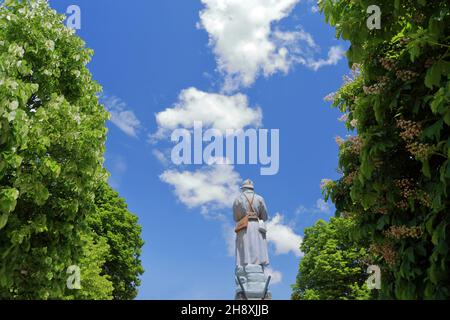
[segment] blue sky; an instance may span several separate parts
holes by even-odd
[[[231,210],[232,198],[240,179],[250,178],[255,181],[257,192],[266,197],[273,233],[269,242],[271,263],[276,282],[271,287],[274,299],[288,299],[297,273],[300,254],[297,248],[305,227],[311,226],[317,219],[329,219],[333,214],[332,206],[321,201],[320,179],[337,177],[337,146],[333,138],[347,134],[343,124],[337,120],[341,115],[322,99],[342,85],[342,76],[348,72],[347,60],[342,55],[348,44],[335,39],[335,31],[324,23],[323,16],[316,12],[313,1],[276,0],[221,1],[229,6],[220,7],[217,0],[131,0],[51,0],[51,5],[63,14],[71,3],[81,8],[81,30],[76,31],[96,53],[88,68],[104,90],[102,100],[111,113],[105,163],[111,174],[111,183],[127,201],[130,210],[139,216],[145,242],[141,258],[145,271],[138,299],[232,299],[234,295],[234,257],[229,255],[232,223]],[[249,114],[249,119],[241,119],[244,127],[256,127],[259,119],[262,128],[280,129],[280,170],[276,176],[260,176],[260,166],[246,165],[211,167],[200,165],[176,167],[166,158],[171,146],[167,132],[176,127],[188,126],[185,119],[193,119],[212,102],[217,102],[217,108],[206,115],[213,123],[223,118],[223,111]],[[218,182],[214,178],[216,173],[222,174]],[[179,98],[183,92],[186,100]],[[155,138],[157,132],[164,132]]]

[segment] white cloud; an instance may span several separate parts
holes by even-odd
[[[267,268],[265,269],[265,273],[268,277],[270,274],[271,278],[270,284],[274,285],[282,282],[282,277],[283,277],[281,272],[276,270],[274,270],[271,268]]]
[[[110,172],[109,182],[113,188],[118,189],[120,186],[123,177],[127,170],[127,165],[124,158],[121,156],[111,155],[107,154],[108,168]]]
[[[193,127],[195,121],[201,121],[204,127],[212,127],[219,130],[234,129],[241,129],[247,126],[260,126],[262,121],[262,113],[260,108],[251,108],[248,103],[248,99],[246,95],[238,94],[232,96],[213,93],[209,93],[201,91],[195,88],[189,88],[180,93],[178,102],[174,106],[156,114],[156,119],[158,126],[158,131],[153,138],[162,138],[166,136],[168,132],[180,127],[189,129]]]
[[[297,256],[301,256],[300,245],[302,242],[302,237],[296,234],[294,230],[290,227],[283,224],[283,216],[278,213],[267,223],[267,239],[275,245],[275,252],[277,255],[282,254],[286,254],[292,252]]]
[[[135,115],[133,111],[129,110],[125,102],[119,98],[115,96],[106,96],[106,95],[100,98],[111,116],[111,122],[116,125],[119,129],[129,136],[133,137],[137,137],[137,133],[141,126],[140,122]]]
[[[230,258],[235,256],[236,242],[236,234],[233,226],[229,223],[224,223],[223,226],[223,231],[227,249],[227,254]]]
[[[319,12],[319,7],[317,5],[313,5],[312,7],[311,5],[311,11],[312,13],[316,13]]]
[[[163,165],[166,166],[170,163],[169,162],[167,155],[163,152],[159,150],[155,149],[153,149],[152,152],[153,156]]]
[[[114,161],[114,169],[113,169],[116,173],[120,174],[124,174],[126,172],[127,168],[127,167],[126,163],[122,157],[117,157]]]
[[[237,90],[241,87],[248,87],[252,85],[258,76],[263,75],[267,77],[279,72],[287,73],[293,65],[298,64],[304,65],[315,70],[327,65],[335,65],[342,57],[341,51],[334,47],[330,48],[328,59],[315,60],[314,55],[319,49],[311,35],[301,29],[297,31],[281,31],[276,24],[290,15],[299,0],[202,0],[205,7],[200,13],[200,22],[198,26],[206,30],[209,35],[209,43],[215,53],[219,71],[225,76],[223,88],[224,92],[231,92]]]
[[[174,193],[181,202],[190,208],[198,207],[202,208],[203,213],[207,213],[210,209],[227,208],[231,207],[235,198],[239,193],[239,186],[241,179],[238,173],[234,170],[233,166],[227,165],[214,165],[193,172],[187,171],[166,170],[160,177],[162,181],[169,184],[174,187]]]
[[[324,200],[320,198],[316,200],[316,203],[314,207],[310,208],[308,208],[302,205],[297,208],[296,213],[297,214],[309,213],[316,214],[320,213],[329,214],[331,213],[331,209],[330,204],[324,201]]]
[[[287,72],[290,67],[287,47],[278,47],[272,38],[272,24],[277,22],[288,16],[299,0],[202,0],[205,7],[200,13],[200,26],[208,32],[210,39],[210,43],[216,55],[219,68],[226,76],[226,89],[231,90],[235,89],[241,85],[248,87],[254,82],[258,74],[262,73],[267,76],[279,71]]]
[[[312,49],[318,49],[318,47],[312,35],[304,30],[302,29],[297,30],[299,31],[283,32],[276,30],[274,33],[274,37],[284,45],[288,46],[296,43],[299,41],[303,41]],[[299,47],[293,46],[291,51],[297,52],[301,51]]]
[[[322,199],[318,199],[316,203],[316,208],[322,213],[330,213],[331,211],[329,204]]]
[[[332,46],[329,51],[328,54],[328,59],[310,60],[306,62],[306,65],[312,69],[317,71],[320,68],[324,66],[332,65],[336,65],[341,59],[345,57],[345,50],[339,46]]]

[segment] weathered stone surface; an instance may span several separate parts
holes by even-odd
[[[237,278],[238,276],[244,288],[247,298],[250,299],[259,300],[265,298],[267,300],[271,300],[271,294],[269,290],[264,298],[264,293],[265,288],[268,278],[264,272],[264,268],[260,265],[247,265],[244,267],[240,266],[236,267],[235,273]],[[236,279],[236,289],[235,300],[243,300],[244,296],[241,287]]]
[[[254,273],[264,273],[264,268],[260,265],[255,265],[249,264],[244,267],[245,271],[247,274]]]

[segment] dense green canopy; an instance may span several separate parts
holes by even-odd
[[[112,282],[114,287],[113,298],[122,300],[135,298],[137,294],[137,289],[140,284],[139,276],[143,273],[140,258],[141,248],[144,244],[141,238],[141,227],[138,223],[138,218],[129,212],[125,201],[108,185],[104,183],[99,188],[96,193],[96,209],[95,214],[90,216],[88,220],[91,228],[101,243],[104,239],[109,247],[109,253],[103,266],[103,270]]]
[[[375,2],[381,9],[381,29],[369,30],[366,25],[368,7],[374,3],[368,0],[323,0],[318,2],[328,22],[337,28],[337,36],[350,41],[349,62],[358,70],[332,98],[334,105],[346,114],[348,128],[357,132],[347,140],[337,139],[340,146],[339,167],[343,174],[339,181],[325,181],[324,185],[336,206],[338,213],[353,217],[356,224],[351,233],[354,237],[371,243],[370,251],[376,258],[383,272],[381,297],[401,299],[441,299],[450,297],[449,265],[450,225],[450,160],[450,2],[446,0],[382,0]]]
[[[66,271],[69,266],[82,264],[81,280],[92,292],[80,294],[77,298],[133,298],[136,294],[137,276],[142,273],[138,256],[142,243],[136,217],[127,211],[123,201],[104,185],[108,175],[103,167],[106,133],[105,122],[109,116],[98,100],[100,86],[95,82],[86,66],[93,53],[85,47],[85,43],[63,24],[64,17],[50,9],[46,1],[36,0],[7,0],[0,7],[0,298],[46,299],[63,298],[66,294]],[[97,230],[97,220],[104,222],[104,228]],[[124,272],[125,265],[131,268]]]
[[[306,229],[303,241],[301,247],[304,256],[301,260],[296,284],[293,287],[292,299],[297,300],[310,300],[365,299],[369,298],[370,293],[365,284],[368,277],[366,270],[368,266],[368,254],[365,248],[351,240],[350,236],[350,232],[354,225],[351,219],[341,218],[332,218],[329,224],[321,219],[312,227]]]

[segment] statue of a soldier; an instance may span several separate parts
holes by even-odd
[[[263,198],[255,193],[254,188],[254,183],[250,180],[245,180],[241,187],[242,191],[239,197],[235,200],[233,207],[233,214],[236,225],[235,229],[236,235],[236,282],[237,287],[235,299],[270,299],[272,295],[268,291],[268,279],[265,273],[265,269],[269,264],[268,251],[266,233],[266,222],[268,218],[267,209]]]

